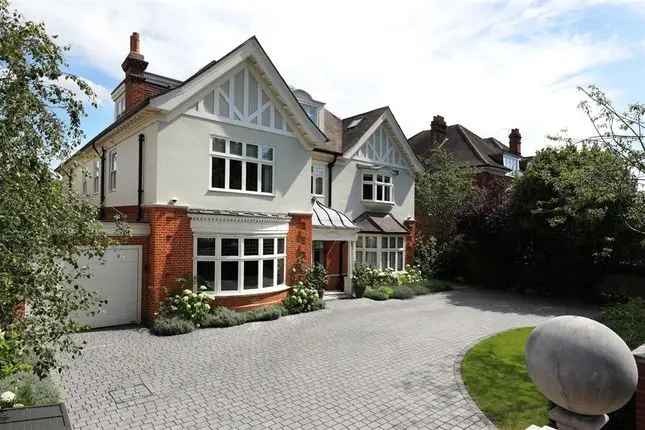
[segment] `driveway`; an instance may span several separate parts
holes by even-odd
[[[74,428],[101,429],[249,429],[253,428],[288,429],[350,429],[379,428],[483,429],[492,427],[464,391],[459,374],[460,357],[467,348],[480,338],[514,327],[533,325],[559,314],[589,314],[588,310],[502,293],[461,289],[454,291],[402,301],[375,302],[367,299],[330,301],[324,311],[281,318],[277,321],[254,323],[226,329],[207,329],[176,337],[154,337],[141,328],[100,331],[77,335],[88,342],[85,352],[64,375],[68,409]]]

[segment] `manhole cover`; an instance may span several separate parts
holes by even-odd
[[[139,384],[120,388],[109,391],[110,395],[116,404],[124,403],[129,401],[141,399],[152,396],[152,393],[148,387],[144,384]]]

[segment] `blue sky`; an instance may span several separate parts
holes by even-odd
[[[146,2],[126,1],[96,2],[59,0],[55,2],[30,0],[12,3],[29,18],[45,22],[50,32],[58,34],[65,43],[71,44],[70,70],[92,82],[102,103],[98,110],[91,110],[83,125],[89,139],[112,121],[112,106],[109,94],[122,78],[121,63],[128,50],[128,36],[133,31],[140,31],[142,51],[150,65],[148,71],[182,79],[255,34],[290,84],[307,90],[337,115],[344,117],[389,104],[408,137],[429,126],[433,115],[443,114],[449,124],[458,123],[485,137],[494,136],[506,143],[510,128],[520,127],[523,137],[523,153],[531,153],[549,143],[545,136],[566,128],[576,137],[590,133],[586,120],[575,108],[581,97],[575,86],[595,83],[607,91],[618,105],[645,100],[645,0],[623,1],[582,0],[539,1],[459,1],[446,6],[446,1],[366,2],[257,2],[168,1]]]

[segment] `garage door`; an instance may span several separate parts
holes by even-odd
[[[86,290],[95,292],[102,298],[108,301],[96,316],[83,316],[75,319],[80,322],[96,328],[135,323],[140,321],[142,248],[138,245],[122,245],[109,248],[102,259],[97,259],[82,261],[81,264],[88,265],[92,273],[92,279],[83,280],[81,284]]]

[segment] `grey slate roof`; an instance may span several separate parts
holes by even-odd
[[[365,133],[389,107],[385,106],[363,113],[346,118],[342,120],[343,133],[342,140],[342,152],[344,152],[353,146]],[[354,119],[357,119],[362,118],[361,122],[356,126],[348,129],[348,127]]]
[[[510,148],[492,137],[486,138],[482,138],[465,127],[459,124],[447,126],[446,135],[447,140],[443,144],[446,150],[450,153],[458,160],[463,162],[472,167],[482,167],[491,168],[498,171],[502,176],[511,170],[503,166],[503,153],[510,153]],[[433,142],[431,138],[431,130],[424,130],[409,138],[410,145],[418,157],[426,153],[431,148],[442,142]]]
[[[386,213],[365,212],[355,219],[354,222],[360,229],[361,233],[392,234],[406,234],[409,232],[393,215]]]
[[[268,212],[246,211],[238,211],[218,209],[188,209],[188,214],[209,215],[221,215],[241,217],[256,218],[267,218],[279,220],[289,220],[290,218],[287,213],[272,213]]]
[[[327,207],[316,199],[313,199],[312,208],[313,211],[312,222],[313,227],[326,228],[358,229],[358,227],[341,211]]]

